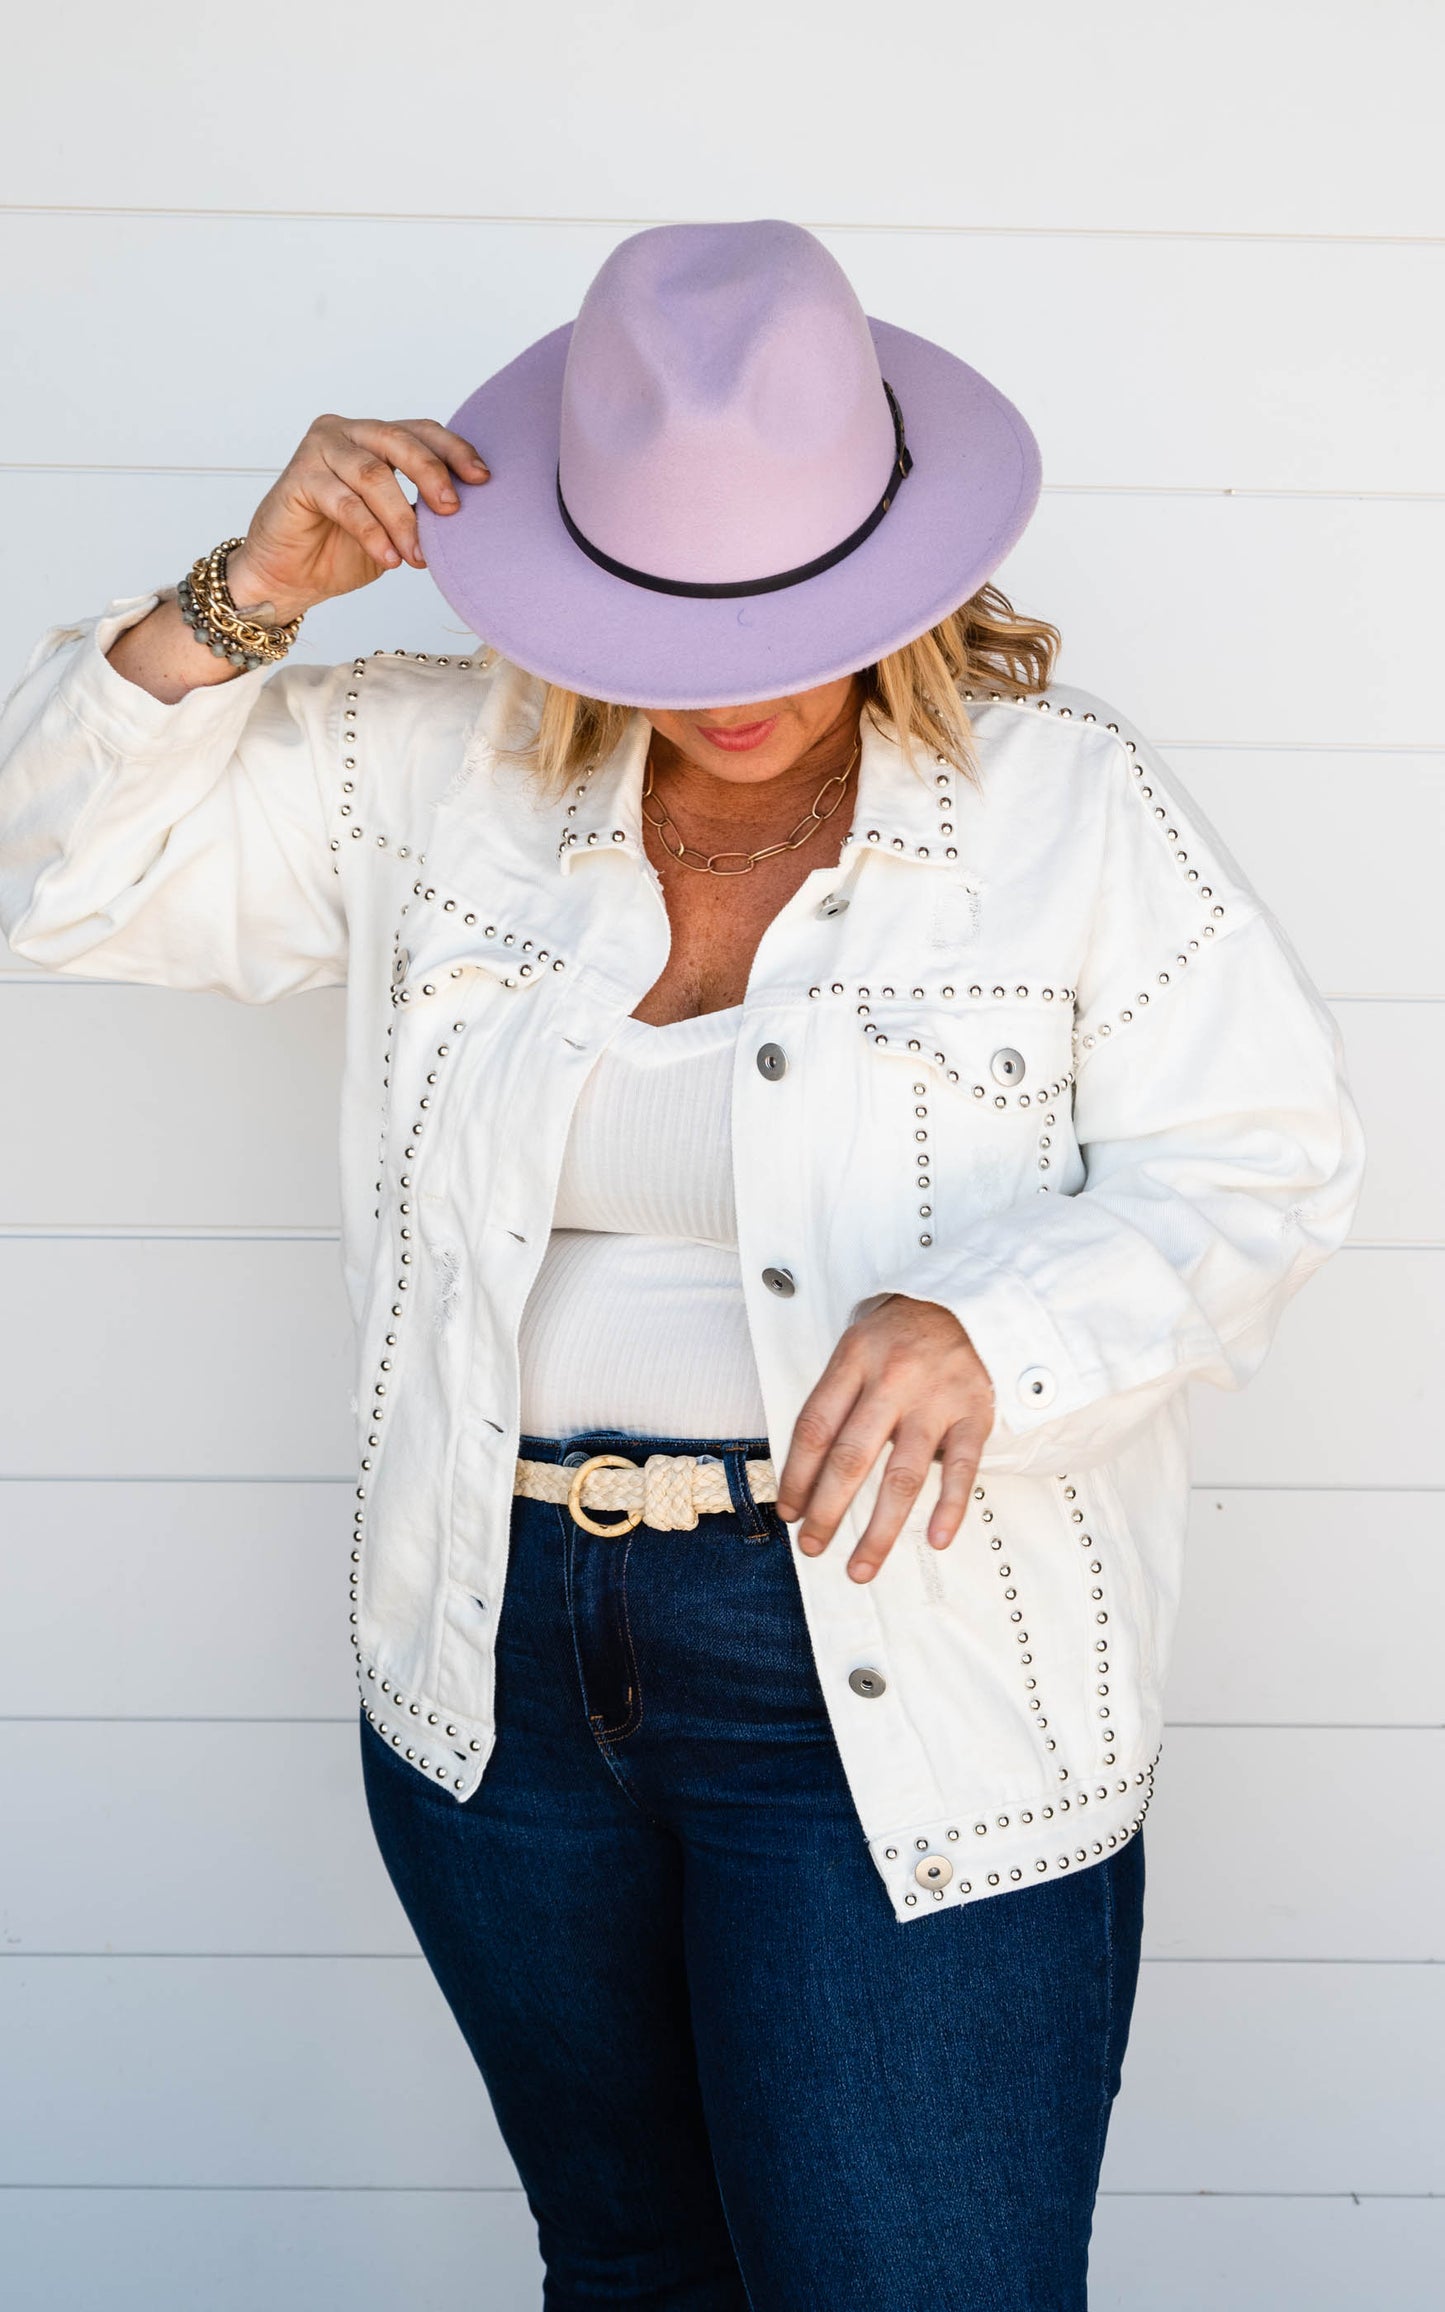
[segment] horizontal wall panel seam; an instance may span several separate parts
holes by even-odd
[[[122,2195],[204,2194],[399,2197],[405,2198],[466,2197],[522,2200],[523,2192],[518,2185],[467,2185],[279,2183],[14,2183],[0,2179],[0,2193],[80,2193]],[[1102,2187],[1099,2199],[1180,2201],[1263,2202],[1435,2203],[1445,2195],[1431,2192],[1325,2191],[1193,2192]]]
[[[33,1473],[0,1471],[0,1483],[44,1486],[78,1484],[123,1486],[130,1485],[296,1485],[351,1486],[355,1481],[350,1473],[305,1474],[279,1473],[184,1473],[166,1472],[72,1473],[50,1471]],[[1387,1495],[1434,1496],[1445,1492],[1445,1483],[1421,1483],[1353,1485],[1334,1481],[1254,1481],[1232,1480],[1212,1483],[1201,1481],[1192,1485],[1191,1492],[1201,1497],[1238,1493],[1321,1494],[1352,1494],[1365,1498]]]
[[[178,1473],[174,1472],[110,1473],[78,1472],[0,1472],[0,1484],[187,1485],[219,1485],[354,1486],[355,1476],[348,1472],[317,1473],[267,1472]],[[1403,1488],[1399,1490],[1445,1491],[1444,1487]],[[1356,1491],[1360,1488],[1341,1488]]]
[[[1439,742],[1383,742],[1377,745],[1353,741],[1332,742],[1321,740],[1175,738],[1159,737],[1154,742],[1160,749],[1170,751],[1205,751],[1219,753],[1297,753],[1307,755],[1347,756],[1400,755],[1429,757],[1445,753],[1445,737]]]
[[[1042,495],[1171,499],[1186,498],[1445,505],[1445,492],[1368,489],[1341,485],[1326,488],[1228,484],[1219,482],[1164,484],[1116,482],[1077,483],[1055,482],[1042,484]],[[31,474],[59,474],[82,477],[141,476],[220,479],[250,478],[274,481],[281,469],[275,466],[240,466],[205,464],[158,465],[152,464],[0,460],[0,473]]]
[[[216,1225],[178,1224],[174,1226],[117,1223],[100,1225],[79,1223],[72,1226],[53,1224],[0,1225],[0,1242],[104,1242],[223,1243],[227,1241],[308,1244],[340,1242],[340,1231],[335,1228],[251,1225],[241,1223]]]
[[[7,1950],[0,1953],[0,1965],[48,1962],[80,1966],[201,1962],[252,1965],[295,1964],[320,1965],[403,1965],[425,1969],[427,1963],[419,1951],[352,1950],[234,1950],[222,1949],[68,1950]],[[1360,1957],[1236,1954],[1227,1955],[1145,1954],[1140,1961],[1141,1968],[1229,1968],[1246,1967],[1439,1971],[1445,1960],[1426,1957]]]
[[[58,973],[52,974],[36,969],[0,969],[0,987],[48,989],[55,987],[121,989],[135,988],[148,995],[158,992],[155,984]],[[1445,1003],[1445,992],[1414,991],[1397,993],[1387,989],[1370,991],[1321,989],[1322,998],[1328,1004],[1370,1004],[1374,1005],[1407,1004],[1432,1005]],[[1431,749],[1424,752],[1445,751]]]
[[[1357,2205],[1376,2202],[1433,2203],[1445,2197],[1441,2192],[1393,2193],[1373,2191],[1242,2191],[1210,2190],[1193,2193],[1176,2191],[1104,2187],[1098,2195],[1101,2199],[1135,2200],[1173,2200],[1192,2203],[1199,2201],[1273,2201],[1288,2202],[1345,2201]]]
[[[1220,737],[1207,735],[1177,736],[1155,733],[1152,744],[1165,753],[1191,751],[1218,754],[1259,754],[1270,753],[1307,756],[1360,757],[1396,756],[1431,759],[1445,756],[1445,732],[1439,740],[1399,741],[1352,740],[1333,742],[1315,738],[1278,738]],[[90,980],[81,974],[43,974],[47,983],[52,980],[66,984],[126,984],[107,980]],[[364,651],[365,657],[390,655],[385,649]],[[41,979],[39,971],[14,976]]]
[[[0,1225],[0,1242],[55,1242],[268,1243],[308,1245],[340,1242],[340,1232],[334,1229],[237,1224],[160,1226],[122,1223],[99,1225],[79,1223],[72,1226],[49,1224]],[[1445,1237],[1411,1238],[1352,1237],[1339,1250],[1429,1254],[1445,1250]]]
[[[50,1713],[0,1713],[0,1725],[98,1725],[127,1726],[132,1725],[351,1726],[355,1713],[299,1714],[287,1712],[250,1714]],[[1445,1721],[1359,1721],[1351,1720],[1165,1719],[1164,1731],[1256,1732],[1266,1734],[1332,1732],[1412,1735],[1445,1732]]]
[[[465,2185],[281,2183],[88,2183],[11,2182],[0,2179],[0,2193],[106,2193],[114,2195],[137,2194],[228,2194],[408,2197],[469,2197],[522,2200],[523,2194],[520,2185]],[[1410,2198],[1436,2195],[1260,2195],[1249,2196],[1372,2197]],[[1169,2196],[1114,2194],[1110,2196]]]
[[[73,1227],[41,1226],[0,1227],[0,1243],[15,1242],[83,1243],[87,1242],[166,1243],[265,1243],[309,1245],[340,1242],[338,1230],[251,1227],[240,1224],[210,1228],[190,1226],[165,1227],[91,1226],[81,1224]],[[1420,1239],[1360,1237],[1350,1239],[1339,1249],[1381,1253],[1433,1254],[1445,1250],[1445,1236]]]
[[[139,205],[0,203],[0,215],[54,218],[146,219],[181,222],[252,221],[261,223],[322,222],[350,225],[445,223],[528,229],[640,231],[661,224],[691,221],[667,216],[505,214],[486,212],[158,207]],[[1016,226],[826,218],[796,218],[811,231],[933,238],[1124,242],[1128,241],[1445,249],[1445,235],[1122,227]]]

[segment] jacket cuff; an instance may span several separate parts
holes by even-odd
[[[963,1326],[993,1385],[996,1425],[1014,1436],[1083,1408],[1116,1386],[1093,1362],[1084,1362],[1065,1338],[1042,1299],[1014,1267],[974,1253],[941,1265],[918,1262],[889,1288],[895,1293],[946,1307]]]
[[[190,745],[231,721],[242,722],[271,670],[263,667],[234,674],[229,681],[201,686],[174,703],[164,703],[119,673],[106,655],[121,634],[142,621],[161,601],[159,591],[138,597],[116,598],[97,619],[47,634],[36,660],[71,641],[80,645],[63,678],[63,695],[69,711],[107,750],[122,755],[141,749],[151,753],[170,744]]]

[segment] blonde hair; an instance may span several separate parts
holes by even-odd
[[[889,725],[911,755],[915,744],[950,762],[967,777],[976,775],[966,697],[977,689],[1017,698],[1047,689],[1060,646],[1060,634],[1052,624],[1017,613],[1001,591],[987,584],[959,608],[920,637],[859,671],[864,709],[879,728]],[[634,710],[548,683],[533,741],[517,752],[544,790],[557,794],[617,747]]]

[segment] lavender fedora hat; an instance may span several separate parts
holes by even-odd
[[[1017,409],[977,372],[934,342],[865,315],[843,271],[815,235],[782,220],[652,227],[621,242],[594,277],[575,320],[543,337],[475,390],[449,420],[488,459],[490,483],[459,487],[461,510],[444,517],[418,507],[422,546],[438,590],[473,632],[531,674],[625,706],[702,709],[785,696],[853,672],[923,633],[981,586],[1021,534],[1038,499],[1038,444]]]

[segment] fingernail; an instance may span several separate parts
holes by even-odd
[[[388,566],[398,566],[401,557],[394,548],[388,547],[385,552],[383,559]]]
[[[455,493],[449,490],[445,490],[439,493],[439,503],[442,508],[453,511],[458,505],[459,501]]]

